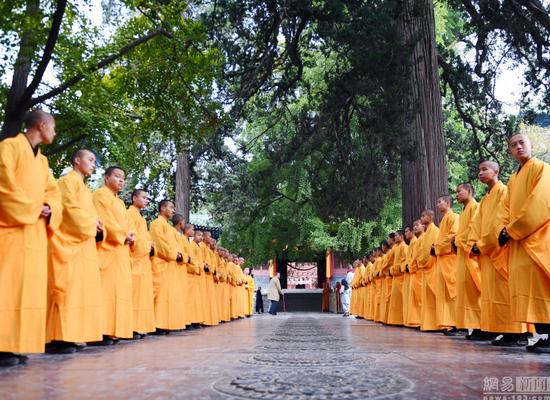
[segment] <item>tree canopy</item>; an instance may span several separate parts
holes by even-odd
[[[367,252],[391,231],[411,223],[401,205],[412,196],[406,165],[424,157],[420,143],[410,134],[425,105],[412,95],[411,77],[415,67],[429,59],[412,24],[423,21],[434,26],[436,51],[434,69],[441,95],[443,162],[449,174],[444,184],[452,192],[459,182],[476,182],[478,161],[488,158],[501,162],[505,179],[515,168],[507,155],[506,136],[521,129],[533,136],[539,156],[548,157],[548,129],[534,125],[538,116],[550,107],[550,4],[536,0],[508,0],[504,1],[450,0],[434,3],[426,0],[327,0],[245,0],[112,0],[103,2],[103,23],[92,22],[92,1],[74,3],[63,0],[10,0],[0,4],[0,44],[4,54],[0,61],[0,90],[2,139],[20,132],[23,114],[32,107],[49,108],[56,116],[59,135],[55,144],[44,149],[57,176],[67,167],[70,154],[81,146],[93,149],[100,157],[101,165],[120,164],[129,171],[128,187],[147,187],[155,199],[175,196],[177,157],[183,153],[189,157],[192,208],[206,210],[223,229],[222,243],[255,264],[281,253],[293,259],[309,259],[330,247],[355,256]],[[500,71],[513,68],[523,74],[519,111],[509,112],[496,93]],[[426,9],[433,11],[433,21],[426,19]]]

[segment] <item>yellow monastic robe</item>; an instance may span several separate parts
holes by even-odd
[[[349,313],[352,315],[359,315],[358,305],[360,301],[360,295],[359,290],[361,277],[359,271],[359,266],[357,265],[354,270],[354,274],[351,283],[351,289],[352,289],[350,302]]]
[[[203,256],[202,250],[199,244],[193,240],[190,242],[190,246],[194,255],[195,255],[195,259],[200,270],[200,275],[198,276],[199,296],[199,306],[201,310],[203,318],[203,324],[208,325],[214,325],[213,320],[208,303],[207,292],[207,283],[205,269],[204,271],[205,260]]]
[[[72,171],[59,180],[58,184],[62,195],[63,211],[63,223],[51,238],[48,283],[48,310],[46,330],[46,341],[87,342],[100,341],[103,335],[102,316],[102,295],[98,256],[95,238],[97,231],[98,215],[92,201],[92,194],[84,182],[82,177],[77,171]]]
[[[410,241],[407,252],[406,263],[410,272],[406,272],[402,266],[402,271],[405,275],[403,294],[403,303],[404,325],[410,327],[418,327],[421,323],[421,309],[422,287],[422,274],[418,272],[418,262],[416,256],[417,256],[419,241],[414,235]]]
[[[381,276],[381,268],[384,261],[385,255],[383,256],[378,256],[375,261],[373,269],[374,271],[375,295],[374,308],[374,316],[373,320],[376,322],[381,322],[381,314],[382,292],[382,287],[383,279]]]
[[[366,319],[368,317],[369,307],[370,284],[369,279],[369,270],[371,267],[372,263],[368,262],[366,266],[362,270],[362,274],[361,278],[363,295],[362,293],[362,306],[361,308],[362,312],[361,316]]]
[[[421,330],[438,330],[442,328],[437,324],[436,314],[436,292],[435,285],[436,277],[435,270],[436,258],[430,254],[432,244],[437,240],[439,233],[439,229],[435,224],[431,223],[426,227],[426,231],[419,237],[419,243],[417,247],[417,255],[418,269],[417,274],[420,274],[422,278],[421,316]]]
[[[236,264],[235,267],[235,273],[237,277],[237,291],[236,291],[238,298],[238,303],[237,308],[239,317],[245,317],[245,292],[243,282],[244,276],[241,266]]]
[[[254,278],[250,275],[246,276],[248,282],[247,283],[246,288],[247,286],[248,296],[248,309],[247,316],[249,316],[253,315],[254,306],[255,290]]]
[[[376,300],[376,289],[375,276],[376,262],[376,258],[374,263],[372,262],[368,272],[368,277],[370,289],[369,296],[369,311],[368,319],[373,321],[375,316]]]
[[[366,267],[362,262],[359,267],[360,278],[359,281],[359,289],[360,295],[359,304],[357,305],[358,311],[360,317],[365,318],[366,316],[366,298],[367,292],[366,283],[367,285],[366,276]]]
[[[61,196],[55,180],[50,172],[47,159],[38,150],[36,157],[25,135],[20,134],[14,138],[6,139],[0,143],[0,346],[0,352],[32,353],[44,352],[47,296],[48,231],[56,230],[62,220]],[[52,211],[48,225],[45,218],[40,217],[43,204],[48,204]]]
[[[531,158],[510,179],[508,183],[508,191],[505,200],[505,211],[504,224],[511,239],[510,243],[509,264],[509,281],[511,294],[512,316],[514,321],[533,323],[550,324],[550,165],[535,158]]]
[[[219,301],[220,317],[222,321],[227,322],[231,320],[230,315],[229,290],[227,280],[227,268],[226,263],[218,253],[215,254],[218,260],[218,265],[217,272],[219,291]]]
[[[238,304],[237,287],[238,282],[237,279],[236,270],[237,266],[233,262],[229,261],[227,264],[228,267],[230,287],[230,303],[231,317],[232,319],[240,317],[239,316]]]
[[[216,288],[213,275],[216,271],[216,263],[212,260],[213,254],[209,247],[202,241],[199,246],[203,257],[204,263],[208,265],[209,272],[205,272],[204,276],[205,286],[205,293],[206,299],[205,308],[207,312],[205,322],[206,325],[217,325],[220,320],[217,301]]]
[[[455,240],[455,244],[457,248],[456,287],[456,317],[455,321],[457,329],[480,329],[480,319],[481,313],[480,302],[481,280],[481,272],[478,263],[478,257],[471,254],[471,249],[474,243],[469,239],[471,234],[474,219],[477,214],[478,204],[473,198],[466,206],[459,217],[459,225]]]
[[[393,325],[403,325],[404,323],[403,297],[404,275],[402,271],[405,267],[408,248],[407,244],[404,242],[395,245],[393,264],[390,268],[390,272],[392,276],[391,298],[390,299],[387,323]]]
[[[479,263],[481,271],[481,330],[488,332],[503,333],[524,333],[527,329],[526,324],[513,321],[511,306],[508,269],[508,253],[510,246],[499,247],[498,242],[499,228],[502,228],[502,222],[504,206],[504,200],[507,190],[506,186],[500,181],[482,198],[470,235],[471,241],[475,243],[481,253],[479,257]]]
[[[458,215],[451,210],[446,212],[441,221],[439,234],[435,243],[436,255],[436,278],[435,282],[436,304],[436,316],[438,325],[443,328],[448,327],[455,326],[456,302],[456,266],[457,258],[451,247],[451,240],[456,234],[458,230]]]
[[[127,210],[128,217],[131,221],[135,229],[136,236],[134,245],[130,247],[131,264],[132,268],[133,314],[133,331],[141,333],[146,333],[155,331],[154,296],[152,274],[152,268],[150,254],[152,239],[148,231],[147,224],[139,209],[132,205]]]
[[[160,215],[150,224],[150,234],[154,243],[155,253],[151,261],[153,282],[155,321],[156,327],[161,329],[172,330],[184,329],[188,321],[185,305],[186,295],[186,273],[184,263],[176,263],[177,253],[182,253],[184,260],[189,256],[183,252],[178,240],[180,235],[168,222],[164,216]]]
[[[190,263],[186,264],[188,281],[187,304],[186,308],[190,313],[189,322],[197,324],[202,324],[205,320],[205,311],[201,291],[201,274],[205,274],[201,265],[202,257],[198,246],[194,245],[194,241],[185,236],[181,236],[181,244],[185,252],[187,252],[190,256]]]
[[[126,209],[123,201],[108,188],[104,186],[93,193],[93,202],[104,227],[104,236],[103,241],[98,243],[99,265],[101,276],[103,314],[103,334],[121,338],[133,338],[133,332],[132,278],[129,246],[125,242],[128,233],[134,230],[127,216]]]
[[[382,282],[381,301],[381,323],[387,323],[389,311],[389,306],[391,298],[392,277],[389,274],[389,270],[393,263],[395,255],[396,246],[394,244],[385,256],[381,269],[381,274],[383,278]]]

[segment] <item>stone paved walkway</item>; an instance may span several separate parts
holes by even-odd
[[[273,317],[266,314],[210,328],[173,334],[166,337],[149,337],[140,341],[130,341],[106,348],[88,348],[74,355],[47,355],[31,356],[27,365],[0,370],[0,399],[219,399],[361,399],[372,398],[405,399],[483,399],[484,394],[510,388],[508,377],[512,380],[513,392],[517,390],[516,377],[550,377],[550,356],[527,354],[523,349],[498,349],[484,343],[469,343],[462,337],[449,338],[439,334],[422,333],[406,328],[390,327],[336,315],[308,313],[288,313]],[[489,391],[488,383],[497,384],[497,388]],[[550,384],[546,389],[546,398],[550,400]]]

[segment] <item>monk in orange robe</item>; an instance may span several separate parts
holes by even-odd
[[[255,290],[255,284],[253,274],[251,268],[245,268],[244,272],[246,280],[247,300],[247,312],[246,317],[252,317],[254,308]],[[243,264],[245,259],[242,259]]]
[[[491,343],[495,346],[514,347],[527,345],[527,324],[513,321],[512,316],[509,282],[508,254],[510,246],[498,247],[498,233],[504,217],[504,200],[507,190],[506,186],[499,180],[500,167],[495,161],[484,161],[479,166],[479,180],[487,186],[489,191],[481,200],[469,239],[473,243],[471,253],[479,256],[479,263],[481,271],[481,312],[480,323],[482,332],[481,336],[484,340],[493,339]],[[494,339],[501,334],[500,338]]]
[[[104,231],[92,200],[92,194],[84,182],[84,178],[89,176],[95,171],[96,161],[95,154],[88,150],[78,150],[72,158],[73,170],[58,180],[58,184],[62,195],[63,213],[63,223],[51,238],[48,284],[48,311],[46,329],[46,341],[51,342],[47,347],[48,352],[64,354],[74,353],[77,349],[77,343],[100,341],[103,333],[101,283],[96,244],[96,236]]]
[[[213,326],[218,324],[220,320],[217,302],[216,287],[213,274],[216,273],[215,263],[212,259],[213,255],[209,247],[209,241],[212,237],[210,232],[206,231],[203,234],[201,231],[201,241],[198,243],[201,251],[204,262],[205,298],[205,306],[207,313],[207,317],[205,323],[207,325]],[[198,237],[195,234],[195,239]]]
[[[124,187],[125,181],[125,172],[120,166],[108,167],[105,173],[104,186],[93,193],[93,203],[103,224],[105,230],[102,241],[98,242],[99,265],[101,278],[103,313],[103,327],[104,341],[94,342],[93,345],[107,345],[115,343],[117,338],[133,338],[132,276],[131,272],[130,249],[135,240],[135,231],[127,215],[125,205],[118,195]]]
[[[159,216],[150,224],[150,232],[154,245],[154,255],[151,260],[152,268],[155,321],[156,329],[153,334],[164,335],[173,330],[185,329],[188,318],[185,305],[186,295],[186,279],[185,262],[189,261],[189,256],[180,245],[178,232],[169,222],[174,216],[174,203],[169,200],[162,200],[158,206]]]
[[[180,244],[185,254],[189,254],[189,259],[186,264],[187,276],[186,310],[190,313],[188,319],[190,327],[197,329],[204,323],[205,317],[205,313],[201,295],[201,272],[204,273],[200,266],[201,258],[200,253],[197,246],[192,246],[192,241],[195,233],[193,224],[188,223],[184,223]]]
[[[381,294],[381,322],[385,324],[387,323],[389,312],[389,306],[391,299],[392,278],[389,272],[391,266],[393,266],[393,262],[395,257],[395,252],[396,248],[395,241],[395,233],[393,232],[388,235],[387,242],[389,246],[388,252],[385,256],[381,269],[381,274],[383,277],[382,289]]]
[[[509,260],[509,279],[512,309],[512,317],[515,321],[535,324],[536,331],[540,334],[550,334],[550,171],[550,165],[532,156],[532,144],[526,135],[516,134],[509,139],[509,153],[519,164],[519,168],[509,181],[507,194],[505,198],[503,227],[499,235],[499,244],[504,245],[508,242],[510,247]],[[550,338],[540,339],[534,344],[526,347],[529,352],[550,353]]]
[[[370,320],[374,320],[375,307],[376,299],[376,290],[374,276],[374,272],[376,268],[376,260],[377,250],[376,248],[371,251],[369,255],[369,262],[370,266],[367,271],[369,291],[368,298],[369,296],[369,302],[368,313],[367,318]]]
[[[390,299],[387,323],[391,325],[403,325],[404,321],[403,316],[403,296],[404,276],[402,271],[405,267],[408,247],[404,240],[404,230],[399,230],[395,233],[394,242],[395,242],[394,249],[393,265],[389,268],[389,273],[392,278],[391,295]]]
[[[455,326],[456,322],[456,267],[457,257],[452,248],[451,241],[456,234],[458,229],[458,216],[451,208],[452,204],[452,200],[451,196],[445,195],[439,198],[436,204],[439,212],[443,215],[439,229],[439,235],[433,247],[436,255],[435,289],[436,299],[436,312],[437,324],[444,329],[445,335],[454,335],[459,333]]]
[[[219,298],[220,316],[222,322],[229,322],[231,319],[230,315],[229,292],[227,280],[227,268],[226,261],[223,255],[224,253],[224,249],[220,247],[216,247],[216,243],[214,239],[213,242],[214,246],[213,250],[215,250],[218,261],[218,265],[217,274],[218,284],[220,288],[219,294]]]
[[[61,197],[58,187],[50,171],[47,159],[41,153],[38,147],[41,143],[51,144],[56,136],[54,117],[40,110],[30,111],[25,120],[26,132],[0,142],[0,302],[2,309],[0,313],[0,366],[14,366],[26,361],[27,357],[14,353],[39,353],[44,351],[47,297],[47,247],[48,243],[47,234],[57,229],[62,219]]]
[[[359,316],[358,305],[360,301],[360,292],[359,292],[361,276],[359,268],[361,263],[360,260],[355,260],[353,263],[353,270],[354,268],[353,278],[350,284],[352,290],[351,295],[349,311],[349,314],[355,316]]]
[[[420,327],[421,321],[422,280],[423,280],[422,270],[419,271],[417,255],[421,235],[423,235],[425,227],[419,219],[413,222],[413,228],[407,227],[405,230],[406,237],[409,242],[406,261],[405,272],[405,280],[404,287],[408,287],[406,291],[404,288],[404,325],[408,327]],[[408,277],[408,286],[406,284]]]
[[[470,340],[487,340],[480,329],[481,305],[480,307],[481,284],[481,272],[478,263],[478,256],[470,252],[473,244],[471,241],[471,232],[473,228],[473,224],[478,210],[478,204],[474,197],[474,190],[472,185],[468,183],[462,183],[457,186],[456,195],[456,200],[465,207],[459,216],[459,222],[457,234],[452,240],[452,247],[457,253],[456,276],[457,281],[456,286],[456,325],[457,329],[469,329],[473,330],[471,334],[467,334],[466,338]]]
[[[386,240],[381,242],[381,246],[377,248],[377,257],[374,266],[375,293],[374,316],[374,321],[379,323],[382,319],[382,313],[381,315],[382,307],[381,305],[382,301],[382,297],[383,277],[381,276],[381,272],[382,266],[385,260],[385,252],[387,253],[389,246]]]
[[[439,235],[439,229],[434,223],[434,219],[435,215],[433,210],[424,210],[420,219],[425,227],[425,232],[419,239],[420,241],[417,247],[418,272],[421,272],[422,280],[421,315],[421,331],[437,331],[441,330],[436,317],[436,277],[435,270],[436,258],[433,246]]]
[[[363,303],[362,308],[363,312],[362,317],[366,319],[368,318],[370,303],[370,290],[371,290],[369,278],[370,271],[372,267],[372,263],[369,258],[369,256],[365,256],[363,259],[363,264],[365,267],[362,272],[362,276],[363,294],[362,299],[363,297]]]
[[[128,217],[132,223],[135,229],[136,237],[134,243],[130,248],[132,272],[133,312],[133,319],[134,339],[144,338],[147,334],[156,330],[154,311],[154,296],[152,274],[151,256],[154,255],[154,249],[153,242],[148,230],[147,223],[141,214],[141,210],[145,209],[149,202],[148,193],[142,189],[135,189],[131,195],[132,205],[127,209]]]
[[[208,269],[207,260],[205,260],[201,244],[203,240],[203,235],[202,231],[194,230],[193,240],[190,245],[192,249],[192,258],[195,259],[200,271],[198,282],[199,282],[199,304],[202,309],[203,321],[203,325],[210,326],[217,324],[215,320],[217,316],[213,314],[214,310],[210,308],[208,295],[209,295],[207,284],[207,277],[206,272]]]

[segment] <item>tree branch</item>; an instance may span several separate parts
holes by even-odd
[[[38,65],[32,81],[26,89],[18,103],[18,107],[26,109],[26,105],[29,101],[41,82],[45,71],[50,61],[59,36],[60,28],[63,18],[67,3],[67,0],[58,0],[56,8],[52,18],[52,22],[42,57]]]
[[[162,35],[172,39],[171,34],[162,28],[159,27],[151,31],[145,35],[138,38],[129,44],[120,49],[117,53],[111,55],[100,61],[95,65],[90,67],[85,73],[78,74],[66,81],[56,88],[42,95],[32,99],[30,103],[30,107],[43,102],[53,97],[58,95],[82,80],[87,76],[87,74],[95,72],[111,64],[125,55],[138,46],[147,42],[157,36]]]

